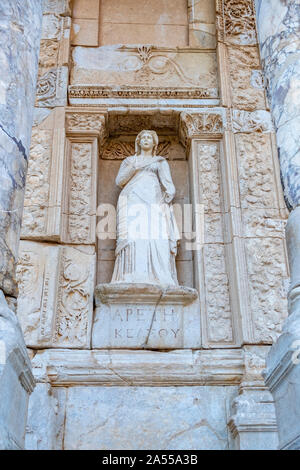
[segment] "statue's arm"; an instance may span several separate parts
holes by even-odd
[[[132,177],[135,174],[136,170],[131,162],[127,157],[122,163],[115,181],[117,186],[121,188],[123,188],[128,182]]]
[[[175,187],[173,183],[171,174],[168,162],[164,159],[159,164],[159,168],[158,172],[159,178],[165,192],[165,200],[168,204],[169,203],[173,200],[174,197],[176,192]]]

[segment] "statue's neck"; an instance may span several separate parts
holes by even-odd
[[[145,150],[142,150],[140,154],[141,157],[152,157],[152,149],[148,150],[149,151]]]

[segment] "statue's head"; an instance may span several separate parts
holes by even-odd
[[[158,137],[156,132],[151,130],[143,130],[137,135],[135,143],[135,149],[136,155],[140,155],[142,150],[142,149],[149,150],[151,144],[152,150],[152,155],[155,156],[157,151],[158,143]]]

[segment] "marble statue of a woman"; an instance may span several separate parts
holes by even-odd
[[[122,190],[118,199],[117,212],[117,234],[116,259],[111,283],[149,283],[163,285],[178,285],[175,263],[179,234],[172,206],[170,204],[174,197],[175,190],[168,163],[164,157],[156,156],[156,152],[158,145],[158,137],[155,131],[144,130],[136,137],[135,155],[126,158],[122,163],[115,182]]]

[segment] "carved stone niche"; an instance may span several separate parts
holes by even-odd
[[[198,301],[191,301],[189,305],[178,305],[174,308],[174,299],[159,305],[159,314],[156,323],[159,327],[154,338],[145,345],[145,330],[149,329],[149,322],[154,315],[155,305],[162,292],[152,295],[149,290],[146,297],[136,303],[138,295],[133,293],[129,295],[126,302],[117,298],[116,291],[112,296],[107,286],[111,280],[115,259],[115,239],[98,239],[97,256],[97,285],[102,284],[96,291],[96,321],[94,327],[93,348],[116,347],[138,348],[142,347],[167,349],[193,347],[198,344],[200,331],[202,336],[201,344],[210,347],[227,347],[238,342],[235,321],[230,300],[231,281],[228,270],[223,230],[223,203],[220,147],[219,143],[227,126],[225,112],[219,108],[204,108],[197,110],[189,110],[179,113],[172,110],[165,113],[154,109],[144,112],[109,113],[108,120],[109,138],[104,145],[99,161],[98,192],[98,208],[101,203],[109,203],[116,207],[119,191],[114,182],[122,160],[126,157],[134,153],[134,139],[137,133],[144,128],[156,130],[159,136],[160,147],[158,153],[167,157],[176,189],[175,204],[190,204],[193,212],[199,205],[204,211],[199,227],[194,219],[190,230],[204,232],[204,237],[198,250],[186,248],[185,232],[182,239],[176,261],[179,284],[191,289],[195,287],[199,293],[201,308]],[[184,338],[172,338],[170,332],[182,320]],[[165,330],[162,320],[169,313],[175,316],[170,322],[168,337],[165,331],[160,332],[166,337],[160,337],[158,331]],[[191,321],[195,328],[192,334],[189,324],[184,324],[188,317],[187,312],[191,312]],[[106,332],[107,341],[101,330]],[[201,325],[197,323],[200,316]]]
[[[95,292],[96,308],[92,339],[92,348],[162,349],[197,348],[201,347],[200,321],[199,308],[197,300],[198,296],[196,289],[180,286],[164,288],[150,284],[102,284],[97,286]]]
[[[165,112],[151,109],[140,112],[108,112],[107,127],[109,136],[100,150],[98,181],[98,208],[103,204],[110,204],[116,208],[119,191],[115,181],[122,160],[135,153],[135,137],[143,128],[155,130],[159,137],[159,145],[157,153],[168,160],[176,190],[174,204],[183,212],[183,204],[190,204],[189,173],[186,150],[179,140],[178,132],[180,119],[180,114],[172,110]],[[97,266],[97,283],[105,283],[110,282],[115,258],[115,238],[101,239],[98,235],[97,244],[98,261]],[[185,243],[179,245],[178,255],[176,260],[179,283],[189,287],[193,287],[193,269],[192,252],[185,251]],[[100,220],[100,212],[98,212],[98,224]]]

